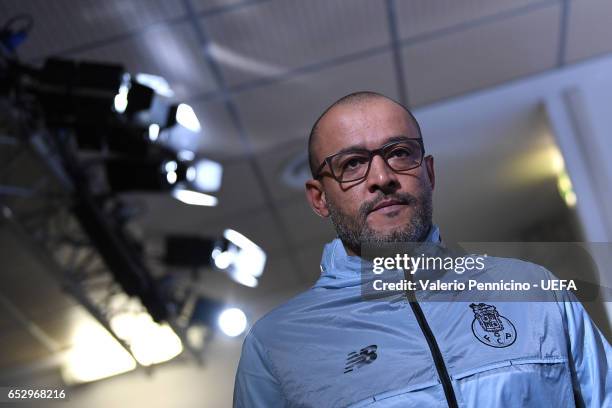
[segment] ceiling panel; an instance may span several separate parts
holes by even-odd
[[[34,27],[27,40],[20,49],[21,58],[29,59],[49,55],[97,41],[129,32],[137,31],[153,23],[175,18],[184,13],[181,3],[172,1],[156,0],[110,0],[106,1],[88,0],[75,1],[71,0],[39,1],[35,0],[0,0],[0,15],[4,19],[20,13],[30,14],[34,20]]]
[[[221,190],[213,194],[220,200],[216,207],[208,207],[189,205],[182,203],[175,199],[168,193],[131,194],[124,196],[144,203],[145,211],[139,219],[139,223],[149,232],[159,231],[176,232],[181,231],[196,232],[201,226],[212,223],[217,224],[223,216],[232,217],[238,213],[260,209],[264,206],[265,200],[256,178],[253,173],[247,161],[233,161],[223,165],[223,176]]]
[[[260,151],[280,143],[284,146],[292,140],[297,139],[296,143],[303,145],[314,122],[326,107],[341,97],[349,93],[361,90],[377,91],[394,98],[398,96],[391,53],[386,52],[356,61],[340,65],[310,74],[300,76],[284,81],[242,92],[235,97],[245,126],[255,148]]]
[[[304,197],[299,199],[282,202],[281,215],[286,228],[289,232],[293,246],[298,247],[308,243],[318,240],[322,243],[332,240],[336,235],[330,220],[321,218],[315,214]]]
[[[182,23],[169,26],[165,25],[149,29],[145,34],[133,36],[82,52],[71,54],[71,57],[111,63],[122,63],[130,73],[147,73],[161,76],[166,79],[175,93],[176,99],[183,100],[208,91],[214,90],[216,86],[204,59],[199,45],[189,23]]]
[[[541,3],[541,0],[498,0],[494,1],[486,0],[412,0],[408,1],[397,1],[397,19],[400,38],[405,39],[432,32],[453,26],[467,23],[471,21],[522,7],[530,4]]]
[[[24,329],[17,329],[0,333],[0,344],[3,351],[0,355],[0,371],[4,370],[35,361],[51,355],[50,351]]]
[[[568,30],[566,56],[567,62],[571,62],[605,53],[612,52],[612,3],[608,0],[584,0],[570,2],[570,13]]]
[[[383,2],[374,2],[367,0],[340,0],[336,1],[314,0],[306,2],[299,0],[286,0],[282,1],[267,1],[202,20],[204,26],[214,46],[211,51],[220,63],[229,85],[263,77],[269,76],[307,65],[389,43],[389,36]]]
[[[296,199],[300,198],[305,199],[305,189],[303,184],[296,186],[289,185],[283,178],[289,176],[294,173],[286,169],[290,168],[304,168],[307,161],[304,156],[307,151],[307,139],[297,139],[281,145],[277,145],[270,149],[257,155],[256,159],[260,166],[266,183],[270,188],[272,196],[275,200]],[[291,180],[298,180],[297,176]]]
[[[61,290],[59,281],[54,280],[48,281],[40,279],[40,275],[35,278],[26,275],[32,275],[28,272],[23,275],[21,279],[13,282],[6,286],[5,293],[6,298],[22,313],[28,318],[32,319],[41,318],[58,313],[73,306],[78,302],[65,292]]]
[[[537,73],[554,67],[557,59],[560,8],[557,4],[531,13],[476,27],[455,34],[407,46],[402,51],[409,98],[413,105],[421,105],[467,92],[483,88],[523,76]]]
[[[33,319],[34,323],[38,325],[46,335],[58,343],[60,348],[68,348],[73,345],[74,336],[75,332],[79,325],[88,324],[93,324],[97,322],[86,310],[83,306],[76,305],[73,307],[68,308],[57,313],[50,314],[43,319]]]
[[[2,259],[2,269],[0,275],[0,286],[2,293],[8,300],[15,307],[28,318],[44,317],[49,314],[58,312],[74,305],[76,302],[61,289],[60,282],[48,271],[31,250],[18,240],[11,230],[4,228],[0,228],[0,259]]]
[[[245,0],[189,0],[192,5],[194,10],[198,12],[209,12],[213,10],[218,10],[228,6],[240,5],[241,3],[245,3]]]
[[[2,308],[2,313],[0,313],[0,332],[2,332],[10,330],[14,328],[18,327],[18,324],[15,320],[15,319],[8,315],[8,314],[4,308]],[[1,292],[0,296],[2,296]]]

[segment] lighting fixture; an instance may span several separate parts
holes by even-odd
[[[241,309],[237,308],[228,308],[221,312],[218,318],[218,325],[223,333],[230,337],[235,337],[240,335],[246,330],[247,326],[247,319],[245,313]]]
[[[215,266],[219,269],[224,271],[235,281],[243,285],[250,287],[256,287],[258,283],[258,278],[263,272],[267,258],[264,251],[247,237],[236,231],[231,229],[226,229],[223,234],[223,239],[221,244],[212,251],[212,258]]]

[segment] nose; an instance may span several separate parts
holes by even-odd
[[[384,194],[389,194],[395,192],[400,186],[396,173],[391,169],[380,155],[375,155],[372,160],[366,181],[368,190],[371,194],[380,191]]]

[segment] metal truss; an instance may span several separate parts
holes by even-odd
[[[116,301],[125,291],[109,267],[108,258],[101,254],[99,243],[85,227],[75,212],[84,196],[76,193],[80,187],[73,182],[74,176],[65,170],[57,140],[49,132],[22,127],[18,136],[2,134],[3,128],[0,122],[0,222],[9,228],[17,237],[58,281],[62,288],[82,305],[134,358],[138,366],[142,367],[132,352],[129,345],[113,331],[110,321],[115,314],[127,311],[128,304]],[[202,363],[203,349],[195,349],[189,342],[186,335],[187,325],[184,318],[179,318],[176,307],[167,307],[167,314],[164,319],[180,338],[184,348],[198,363]],[[100,203],[92,199],[93,210],[108,223],[114,222]],[[139,265],[142,272],[153,280],[149,266],[144,260]],[[144,254],[131,253],[129,247],[124,249],[124,256],[136,258]],[[123,237],[114,237],[120,245],[124,244]],[[134,302],[130,302],[129,311],[134,313]],[[141,311],[148,312],[147,308],[140,303]]]

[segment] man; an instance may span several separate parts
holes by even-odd
[[[234,398],[235,407],[531,407],[612,406],[612,349],[570,292],[558,291],[553,301],[533,303],[420,302],[405,296],[393,297],[386,301],[368,301],[363,298],[361,288],[362,249],[369,245],[399,242],[440,242],[440,232],[432,222],[432,192],[435,185],[434,158],[426,155],[418,122],[405,107],[382,95],[369,92],[359,92],[342,98],[325,111],[313,126],[309,142],[310,161],[313,178],[306,183],[306,194],[311,207],[320,217],[330,217],[339,237],[325,246],[321,263],[321,277],[312,288],[271,312],[259,321],[246,337],[236,379]],[[552,276],[543,268],[526,262],[497,258],[486,273],[520,273],[543,278]]]

